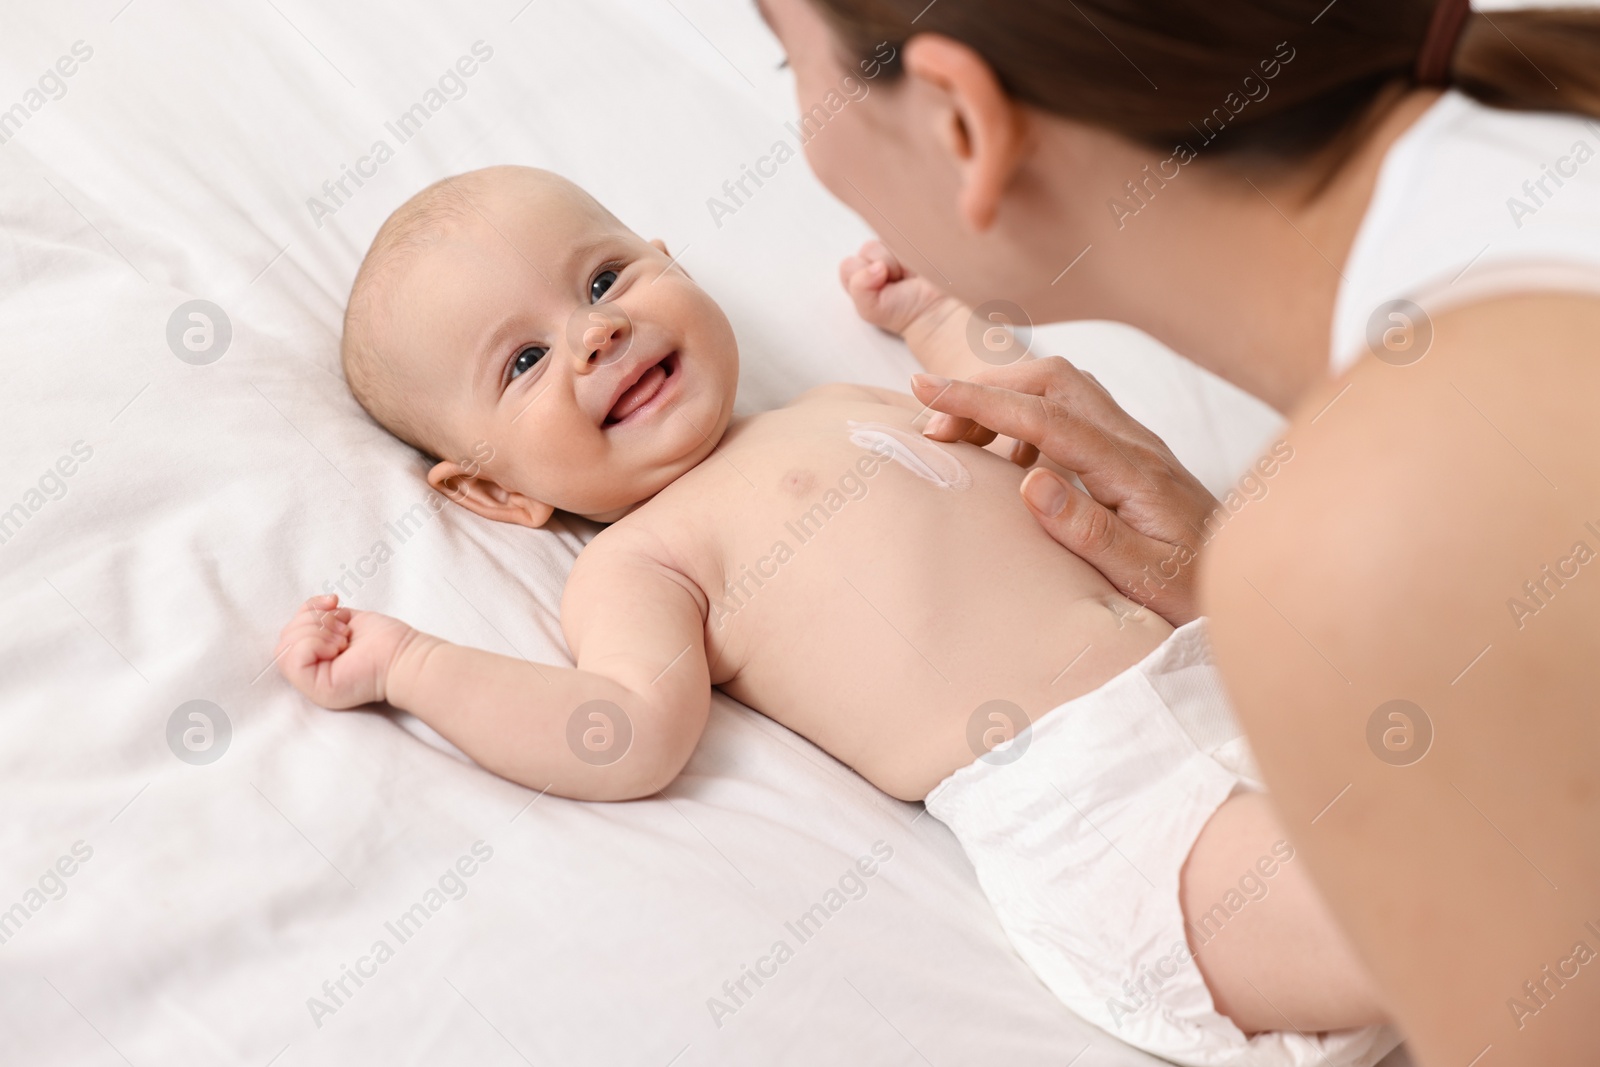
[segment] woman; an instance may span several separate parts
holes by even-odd
[[[1018,0],[764,0],[764,13],[788,50],[802,103],[820,98],[862,59],[895,51],[869,98],[855,103],[806,145],[810,164],[829,189],[873,225],[900,260],[972,305],[1005,298],[1035,321],[1106,317],[1132,323],[1283,411],[1292,458],[1276,467],[1265,499],[1222,509],[1159,442],[1063,360],[1038,360],[985,370],[972,383],[916,378],[916,394],[942,413],[928,431],[946,440],[1014,435],[1081,476],[1088,494],[1044,469],[1024,481],[1024,497],[1047,531],[1175,623],[1208,614],[1218,659],[1285,826],[1422,1063],[1591,1063],[1600,1041],[1600,978],[1581,974],[1600,949],[1600,741],[1592,712],[1600,684],[1600,566],[1600,418],[1600,159],[1600,23],[1600,12],[1535,11],[1471,14],[1460,0],[1097,0],[1058,5]],[[1242,988],[1217,992],[1244,1016],[1270,1012]]]

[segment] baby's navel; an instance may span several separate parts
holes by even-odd
[[[897,463],[919,477],[945,489],[965,490],[973,482],[970,473],[957,458],[938,444],[919,435],[887,424],[848,421],[851,443]]]

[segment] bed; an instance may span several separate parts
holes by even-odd
[[[645,236],[661,236],[731,316],[744,354],[739,410],[756,412],[834,379],[902,388],[913,363],[902,345],[858,321],[835,279],[836,263],[869,235],[794,158],[729,213],[707,203],[787,133],[796,106],[778,47],[744,0],[494,0],[473,4],[74,0],[0,15],[0,350],[5,378],[0,526],[4,727],[0,748],[0,1062],[248,1065],[882,1063],[1131,1066],[1152,1061],[1068,1014],[1010,950],[953,838],[917,806],[889,799],[806,741],[719,695],[706,736],[684,775],[655,800],[589,805],[533,793],[479,771],[419,722],[401,714],[331,713],[308,705],[271,668],[276,633],[299,602],[328,588],[453,640],[547,662],[568,662],[556,618],[562,579],[593,527],[512,530],[430,502],[420,457],[376,428],[344,391],[336,354],[342,304],[361,254],[383,217],[411,192],[444,175],[499,161],[546,166],[576,179]],[[1067,354],[1095,373],[1215,489],[1224,488],[1278,426],[1271,412],[1123,326],[1081,323],[1036,330],[1034,350]]]

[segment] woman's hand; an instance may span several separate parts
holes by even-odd
[[[911,379],[915,396],[937,412],[922,432],[931,439],[987,445],[999,433],[1036,446],[1042,456],[1079,475],[1087,494],[1050,469],[1036,468],[1022,481],[1022,497],[1043,528],[1068,550],[1091,563],[1128,597],[1151,608],[1176,626],[1198,617],[1196,563],[1207,522],[1222,505],[1177,459],[1161,439],[1124,412],[1096,380],[1060,356],[985,369],[966,382],[918,374]]]

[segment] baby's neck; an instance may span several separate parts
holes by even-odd
[[[711,450],[697,463],[684,471],[676,478],[650,496],[628,505],[599,514],[577,514],[579,518],[602,524],[611,524],[641,509],[668,487],[709,461],[721,451],[738,430],[756,418],[760,417],[759,413],[753,416],[737,417],[732,418]]]

